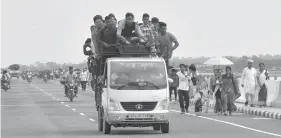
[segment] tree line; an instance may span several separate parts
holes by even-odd
[[[266,54],[268,55],[254,55],[250,57],[243,56],[243,57],[228,56],[224,57],[235,63],[231,66],[233,70],[233,71],[237,71],[240,72],[244,68],[247,66],[247,59],[251,58],[254,62],[254,67],[257,68],[259,63],[265,63],[266,67],[270,70],[274,67],[278,70],[281,70],[281,54],[277,55],[272,55]],[[52,62],[42,63],[38,61],[31,65],[26,65],[14,64],[9,66],[8,68],[11,69],[15,69],[20,68],[20,70],[49,70],[61,68],[62,69],[66,69],[70,66],[73,66],[74,68],[78,68],[82,69],[87,67],[86,61],[82,62],[78,64],[67,63],[61,64],[54,62]],[[170,59],[170,65],[178,68],[179,64],[186,64],[191,65],[189,64],[203,65],[205,61],[206,61],[210,58],[208,57],[199,57],[195,58],[189,57],[174,57]]]

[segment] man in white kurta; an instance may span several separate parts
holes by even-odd
[[[83,72],[81,72],[80,77],[82,88],[84,90],[86,90],[86,85],[87,81],[88,77],[87,79],[88,75],[88,74],[85,68],[84,70],[83,68]]]
[[[249,96],[250,98],[250,106],[253,107],[254,107],[254,98],[257,86],[257,73],[256,69],[252,67],[253,63],[253,60],[248,60],[248,67],[244,68],[243,72],[242,73],[241,84],[244,89],[246,102],[245,101],[245,106],[247,106],[249,102]]]

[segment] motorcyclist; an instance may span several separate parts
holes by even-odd
[[[67,97],[68,87],[68,83],[69,85],[72,81],[72,80],[76,81],[74,82],[77,83],[77,75],[74,73],[72,65],[71,67],[70,65],[69,69],[68,73],[67,71],[64,77],[65,79],[65,86],[64,84],[65,92],[65,97]],[[76,94],[73,96],[77,97],[78,92],[78,88],[76,84],[75,91],[74,93]]]
[[[2,76],[1,82],[1,86],[3,86],[4,83],[8,83],[8,87],[10,88],[10,75],[6,72],[8,71],[4,70]]]
[[[32,81],[32,72],[30,71],[28,72],[27,73],[27,77],[30,76],[30,80]]]
[[[48,75],[46,71],[44,71],[42,75],[44,75],[42,77],[44,82],[45,80],[47,83],[48,79]]]

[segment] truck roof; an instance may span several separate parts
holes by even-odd
[[[151,61],[158,62],[163,61],[164,63],[164,59],[159,57],[112,57],[114,58],[110,58],[106,59],[109,60],[106,62],[123,61]]]

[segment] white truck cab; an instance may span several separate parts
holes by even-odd
[[[163,133],[169,133],[169,116],[168,112],[169,98],[169,90],[167,70],[164,59],[156,57],[131,57],[129,58],[115,57],[107,59],[104,70],[102,99],[101,110],[99,110],[99,130],[107,134],[111,133],[111,127],[152,127],[156,131],[161,131]]]

